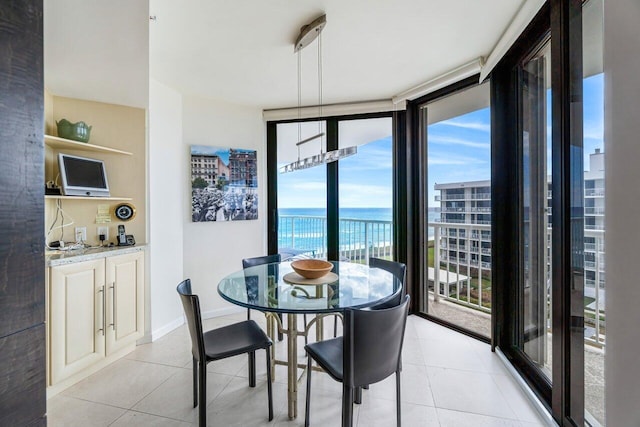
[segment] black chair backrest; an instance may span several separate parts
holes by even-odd
[[[410,297],[406,295],[403,299],[401,304],[388,308],[373,310],[354,309],[345,311],[344,325],[344,349],[343,356],[344,382],[352,388],[375,383],[384,379],[399,370]]]
[[[275,254],[273,255],[269,255],[258,257],[250,258],[246,258],[242,260],[243,268],[247,268],[255,266],[267,264],[272,263],[277,263],[281,262],[281,254]]]
[[[245,271],[245,281],[247,293],[247,303],[256,303],[259,297],[259,278],[255,275],[248,275]],[[268,264],[279,263],[281,262],[281,255],[278,254],[243,259],[242,261],[244,269],[251,267]],[[268,274],[277,276],[278,266],[269,266],[268,270]]]
[[[199,361],[204,359],[205,353],[204,342],[199,299],[197,295],[192,294],[190,279],[186,279],[177,286],[177,291],[179,295],[184,309],[192,344],[192,353],[194,358]]]
[[[403,300],[406,293],[406,265],[402,263],[371,257],[369,260],[369,266],[373,268],[379,268],[387,271],[397,278],[401,285],[401,291],[392,299],[372,308],[378,309],[392,307],[400,304]]]

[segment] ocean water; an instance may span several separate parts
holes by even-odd
[[[366,246],[379,248],[390,247],[393,241],[392,208],[340,208],[339,213],[340,220],[339,243],[341,251],[356,251],[362,249]],[[326,249],[326,210],[322,208],[285,208],[279,210],[279,247],[313,251],[317,254],[323,254]],[[428,220],[432,221],[440,215],[436,212],[428,212]],[[429,229],[429,238],[433,238],[433,229]]]
[[[341,219],[354,219],[371,220],[392,221],[392,208],[340,208],[339,213]],[[309,216],[326,217],[326,210],[323,208],[283,208],[285,209],[278,209],[279,215],[296,216]]]

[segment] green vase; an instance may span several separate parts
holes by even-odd
[[[85,122],[81,121],[76,123],[71,123],[66,119],[62,119],[56,122],[58,135],[59,137],[76,141],[85,142],[85,143],[89,141],[92,126],[88,126]]]

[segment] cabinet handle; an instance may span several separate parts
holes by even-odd
[[[105,298],[105,287],[104,285],[99,289],[98,293],[101,293],[101,306],[102,310],[101,316],[100,316],[102,321],[101,328],[98,329],[98,332],[102,332],[103,337],[105,334],[106,315]]]
[[[114,332],[116,331],[116,283],[112,281],[110,288],[112,291],[112,323],[108,326],[111,326]]]

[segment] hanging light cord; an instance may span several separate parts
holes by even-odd
[[[318,93],[318,134],[322,133],[322,108],[323,98],[322,100],[323,89],[322,80],[323,82],[322,73],[322,33],[320,32],[318,39]],[[321,154],[323,154],[322,141],[321,143]]]
[[[298,50],[297,55],[297,64],[298,94],[298,141],[302,140],[301,131],[301,104],[302,100],[301,95],[301,50]],[[298,154],[298,162],[300,159],[300,147],[298,144],[297,148]]]

